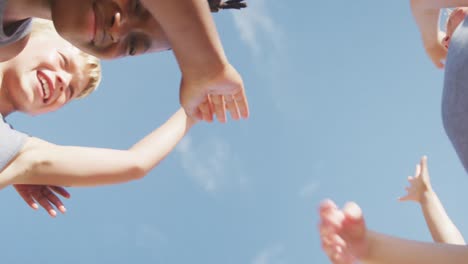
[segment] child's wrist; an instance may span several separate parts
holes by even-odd
[[[428,188],[424,191],[422,193],[419,198],[419,203],[422,205],[430,200],[434,195],[434,191],[430,187],[426,187]]]
[[[202,81],[207,80],[211,80],[215,78],[227,69],[229,65],[228,59],[223,59],[213,60],[209,59],[204,63],[196,66],[181,68],[183,78],[194,80],[198,80]]]

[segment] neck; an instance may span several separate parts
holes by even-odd
[[[51,13],[50,8],[52,0],[8,0],[5,9],[3,16],[3,22],[4,24],[21,20],[32,17],[47,19],[51,20]]]
[[[3,66],[1,62],[0,65],[0,114],[4,117],[16,111],[13,101],[10,95],[8,87],[5,87],[3,80]]]

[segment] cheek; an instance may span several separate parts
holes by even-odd
[[[53,112],[61,108],[67,104],[66,96],[62,95],[54,102],[55,103],[46,106],[40,110],[41,112],[41,114]]]
[[[104,48],[99,48],[92,45],[86,44],[83,45],[77,44],[75,46],[83,51],[96,57],[101,59],[108,60],[124,57],[125,55],[121,53],[120,49],[118,45],[113,45],[109,47],[102,49]]]

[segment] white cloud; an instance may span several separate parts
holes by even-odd
[[[151,249],[155,249],[153,248],[162,244],[166,243],[166,238],[155,226],[148,224],[141,224],[136,227],[135,237],[136,243],[136,245],[139,247]]]
[[[320,183],[316,181],[311,181],[303,186],[300,190],[299,193],[300,196],[305,198],[313,196],[319,189],[320,185]]]
[[[298,193],[300,197],[305,198],[309,198],[316,194],[319,190],[320,186],[320,182],[318,181],[326,168],[325,167],[325,160],[323,159],[319,159],[317,160],[311,161],[311,165],[309,166],[307,171],[303,172],[310,176],[309,177],[308,181],[304,182],[306,183],[300,187]]]
[[[135,227],[135,240],[136,246],[144,251],[150,259],[154,261],[158,259],[162,250],[161,248],[167,243],[167,239],[163,233],[157,228],[153,225],[149,224],[140,224]]]
[[[273,45],[274,50],[279,50],[281,47],[282,31],[275,21],[272,18],[268,11],[267,5],[265,0],[248,0],[248,8],[243,9],[241,12],[232,12],[235,24],[240,33],[241,38],[251,50],[254,55],[259,55],[264,45]]]
[[[226,142],[218,139],[212,138],[208,141],[200,142],[196,146],[192,141],[191,136],[186,136],[179,144],[176,148],[176,152],[179,154],[181,163],[183,168],[189,176],[195,180],[202,188],[208,192],[215,192],[231,178],[237,178],[237,185],[242,185],[246,179],[238,175],[239,167],[237,160],[231,152],[230,145]]]
[[[282,27],[274,18],[270,13],[274,3],[267,0],[247,0],[248,7],[238,12],[233,12],[234,23],[238,30],[242,40],[249,48],[252,54],[252,60],[258,70],[256,76],[262,76],[267,82],[262,86],[267,88],[269,94],[276,109],[277,109],[289,119],[295,118],[300,120],[307,116],[309,102],[302,95],[304,92],[304,85],[299,85],[295,80],[301,77],[290,77],[297,74],[288,54],[291,49],[285,40],[289,39]]]
[[[254,258],[252,262],[252,264],[276,264],[285,263],[281,260],[281,256],[284,250],[282,245],[276,245],[264,249],[259,252]]]

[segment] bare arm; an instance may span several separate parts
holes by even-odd
[[[201,72],[205,74],[212,74],[220,71],[228,63],[226,58],[213,21],[208,4],[206,0],[143,0],[144,5],[151,12],[161,25],[171,44],[173,50],[181,68],[183,75],[190,76],[195,75],[197,78]]]
[[[5,186],[11,184],[34,184],[64,186],[92,186],[121,183],[141,178],[162,161],[183,137],[195,122],[191,119],[187,118],[183,110],[179,110],[167,122],[144,138],[128,150],[119,150],[55,145],[38,139],[29,140],[21,152],[0,174],[1,181],[0,186]]]
[[[392,264],[396,263],[403,264],[465,264],[468,258],[468,246],[444,244],[427,243],[408,240],[392,237],[375,232],[369,231],[367,236],[369,243],[369,255],[362,259],[362,263],[383,264]]]
[[[463,237],[457,228],[447,214],[440,200],[431,185],[427,162],[427,157],[423,156],[421,159],[419,164],[417,164],[414,176],[407,177],[410,185],[406,188],[407,194],[399,199],[401,201],[414,201],[420,204],[426,223],[435,242],[464,245],[465,243]]]
[[[333,263],[338,264],[351,264],[358,260],[366,264],[449,264],[462,264],[467,263],[468,255],[468,246],[434,243],[426,243],[402,239],[381,234],[367,229],[362,211],[356,203],[347,203],[343,209],[339,209],[332,201],[327,200],[321,203],[319,211],[320,217],[319,230],[323,249]]]
[[[427,2],[434,0],[424,1],[426,0],[411,0],[411,7],[412,13],[420,32],[424,48],[426,52],[434,64],[438,68],[443,68],[443,61],[446,57],[447,51],[442,43],[442,34],[439,29],[439,24],[438,26],[440,9],[434,6]]]
[[[427,225],[433,238],[435,242],[452,244],[465,245],[465,241],[463,237],[460,232],[451,220],[447,214],[443,206],[435,192],[429,191],[424,193],[423,197],[420,203]]]

